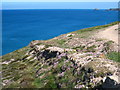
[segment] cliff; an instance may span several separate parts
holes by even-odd
[[[1,70],[2,76],[2,82],[3,88],[92,88],[97,89],[115,88],[116,90],[120,88],[120,79],[119,81],[120,69],[119,67],[120,63],[119,56],[120,54],[118,48],[118,43],[112,39],[97,36],[102,34],[100,33],[110,29],[114,31],[119,31],[117,27],[113,28],[111,28],[118,24],[118,22],[115,22],[110,24],[88,28],[87,28],[73,32],[66,34],[64,34],[49,40],[38,40],[32,41],[29,45],[25,47],[5,55],[1,57],[2,59],[2,72]]]

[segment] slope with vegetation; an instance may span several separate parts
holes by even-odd
[[[39,41],[41,40],[36,40],[32,41],[29,45],[25,47],[10,53],[3,56],[2,57],[2,63],[1,61],[2,67],[2,81],[3,88],[116,88],[116,89],[120,88],[120,82],[119,80],[120,70],[118,66],[120,65],[119,55],[120,55],[119,51],[115,48],[119,46],[114,41],[106,40],[108,39],[97,38],[93,35],[100,31],[118,24],[118,22],[115,22],[107,25],[98,26],[84,29],[73,32],[59,36],[49,40]]]

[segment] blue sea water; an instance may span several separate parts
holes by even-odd
[[[84,28],[86,28],[94,26],[107,24],[116,21],[118,21],[118,12],[116,11],[95,10],[89,9],[50,9],[52,10],[46,9],[37,10],[3,10],[2,16],[3,14],[2,23],[2,31],[3,29],[2,36],[2,41],[3,41],[2,45],[3,45],[2,49],[3,49],[2,53],[3,55],[11,52],[18,49],[28,45],[32,40],[46,40],[57,36],[63,34],[74,31]]]

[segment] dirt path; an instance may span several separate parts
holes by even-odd
[[[102,31],[100,31],[95,35],[97,38],[101,38],[111,40],[118,44],[118,30],[115,29],[118,29],[118,25],[113,25],[115,26],[111,26]]]

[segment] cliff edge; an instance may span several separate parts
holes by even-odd
[[[119,57],[120,53],[118,49],[118,34],[119,30],[118,26],[118,22],[115,22],[110,24],[88,28],[83,29],[73,32],[66,34],[61,35],[52,39],[46,40],[38,40],[32,41],[29,45],[25,47],[5,55],[0,58],[2,58],[1,62],[2,66],[2,84],[3,88],[88,88],[101,89],[105,90],[109,88],[120,89],[120,69],[119,67],[120,63]]]

